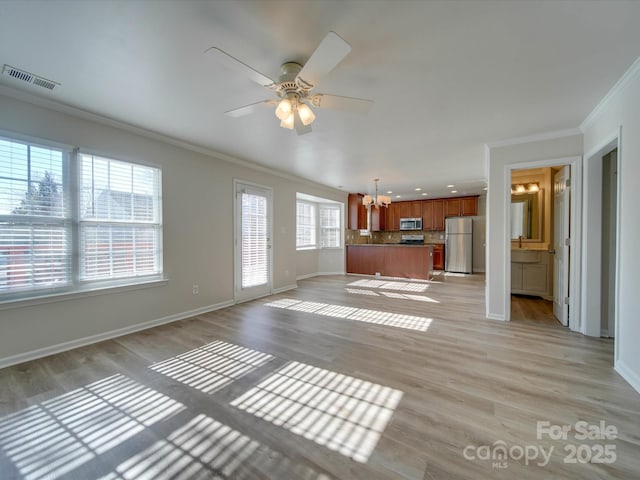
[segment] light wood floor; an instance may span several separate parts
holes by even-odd
[[[525,322],[504,323],[484,319],[484,276],[455,277],[441,275],[431,283],[381,282],[359,276],[329,276],[300,281],[298,289],[84,348],[0,370],[0,478],[64,479],[125,478],[368,479],[541,479],[638,478],[640,470],[640,396],[613,369],[613,346],[611,340],[590,338],[557,327]],[[537,421],[553,425],[598,424],[602,421],[617,428],[615,440],[577,440],[573,430],[565,441],[536,436]],[[597,444],[614,445],[614,463],[564,463],[572,448],[581,448],[582,458],[597,452]],[[511,452],[504,463],[478,458],[502,445]],[[553,450],[548,464],[539,467],[542,457],[526,462],[519,452],[535,452]]]
[[[553,313],[553,302],[537,297],[511,294],[511,321],[523,321],[562,327],[562,326]]]

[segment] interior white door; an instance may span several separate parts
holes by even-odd
[[[235,213],[235,301],[242,301],[266,295],[272,293],[272,257],[271,253],[272,211],[272,191],[267,188],[240,182],[236,182],[235,189],[236,194]]]
[[[569,284],[570,238],[569,224],[570,220],[570,197],[569,193],[570,177],[570,166],[564,166],[554,175],[554,248],[555,252],[554,259],[554,302],[553,309],[555,317],[565,326],[569,325],[569,308],[564,299],[568,298]]]

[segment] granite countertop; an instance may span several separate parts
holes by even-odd
[[[364,247],[382,247],[389,246],[410,247],[432,247],[436,244],[422,244],[422,245],[394,243],[375,243],[369,244],[363,243],[365,244],[347,244],[347,246]]]

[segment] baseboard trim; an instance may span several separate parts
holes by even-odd
[[[317,273],[312,273],[310,274],[306,274],[297,276],[296,279],[297,281],[306,279],[314,277],[318,275]]]
[[[501,321],[505,322],[505,318],[503,315],[493,314],[487,314],[486,317],[487,319]]]
[[[273,290],[272,293],[273,294],[277,294],[282,293],[287,291],[292,290],[297,288],[297,284],[290,284],[292,285],[287,285]]]
[[[179,313],[118,329],[69,341],[54,345],[3,358],[0,358],[0,369],[33,360],[81,347],[133,333],[195,316],[212,311],[231,306],[235,303],[230,300],[227,301]]]
[[[318,276],[339,275],[345,275],[345,271],[341,271],[339,272],[317,272],[309,274],[301,275],[296,277],[296,280],[302,280]]]
[[[622,362],[619,361],[614,364],[614,370],[621,375],[626,382],[640,394],[640,376],[637,374]]]

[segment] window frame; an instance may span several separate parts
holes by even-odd
[[[342,249],[344,246],[344,229],[343,224],[344,213],[343,205],[339,203],[327,201],[323,202],[315,202],[310,200],[297,197],[296,200],[296,251],[319,250],[331,250]],[[313,207],[314,211],[315,225],[315,230],[314,235],[315,241],[315,245],[309,246],[299,246],[297,242],[298,234],[298,223],[297,204],[305,204]],[[324,209],[336,210],[338,213],[338,227],[322,227],[321,218],[321,210]],[[336,229],[338,234],[338,246],[323,246],[322,243],[323,238],[322,231],[327,228]]]
[[[326,203],[322,203],[318,205],[318,218],[319,222],[318,235],[319,240],[318,243],[321,249],[338,249],[342,248],[343,244],[342,214],[342,209],[340,204]],[[333,210],[338,212],[338,217],[337,226],[333,227],[322,227],[322,210]],[[323,246],[323,230],[333,230],[337,231],[337,236],[338,244],[334,246]]]
[[[308,201],[304,200],[296,199],[296,250],[311,250],[318,249],[318,210],[317,205],[313,202]],[[313,228],[311,237],[314,243],[312,244],[298,245],[298,231],[299,227],[298,205],[302,205],[312,208],[312,213],[311,218],[314,222],[312,228]],[[310,228],[308,225],[304,227]]]
[[[0,130],[0,139],[29,146],[61,151],[63,155],[63,190],[66,214],[65,218],[53,217],[37,217],[33,223],[26,220],[34,220],[34,216],[25,216],[25,224],[37,224],[37,220],[64,225],[69,229],[67,264],[68,277],[64,285],[59,287],[51,286],[40,288],[21,288],[0,293],[0,310],[18,306],[33,305],[72,298],[111,293],[118,291],[152,287],[167,284],[169,280],[164,276],[162,188],[162,168],[158,165],[148,162],[115,157],[105,153],[73,147],[68,145],[7,131]],[[158,223],[156,259],[158,270],[147,275],[129,276],[107,279],[80,279],[81,250],[80,252],[80,190],[81,186],[80,171],[81,153],[96,156],[123,163],[157,169],[158,181],[157,203],[156,201]],[[14,215],[0,215],[0,219],[16,219]]]
[[[77,251],[75,266],[76,276],[75,278],[78,284],[91,285],[108,285],[113,284],[117,285],[122,282],[135,284],[137,279],[145,279],[163,276],[163,222],[162,199],[162,167],[150,163],[118,158],[91,150],[83,149],[76,150],[75,167],[76,171],[73,177],[76,183],[74,192],[77,197],[74,204],[76,213],[75,224],[77,241],[73,244]],[[157,209],[157,222],[151,223],[144,223],[132,221],[106,220],[83,219],[80,210],[81,205],[82,173],[81,163],[83,155],[88,155],[109,161],[121,163],[128,165],[157,169],[157,199],[154,197],[154,209]],[[80,248],[82,241],[80,237],[83,225],[101,225],[99,224],[122,225],[154,225],[157,231],[157,255],[155,259],[158,267],[158,272],[148,274],[117,277],[105,279],[97,279],[83,278],[80,270],[84,261]]]

